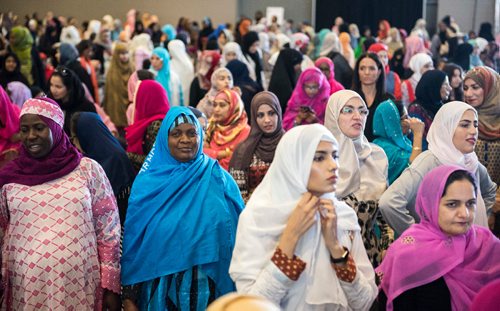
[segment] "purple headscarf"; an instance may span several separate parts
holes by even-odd
[[[421,223],[413,225],[400,236],[390,247],[382,263],[376,270],[381,280],[380,288],[387,294],[387,310],[393,310],[393,300],[405,291],[430,283],[443,276],[451,294],[452,310],[464,310],[470,308],[472,300],[479,290],[491,281],[500,278],[500,265],[497,261],[500,257],[500,241],[488,229],[474,225],[464,234],[451,236],[447,235],[441,230],[438,222],[439,214],[439,205],[447,180],[452,173],[463,168],[456,166],[440,166],[430,171],[424,178],[419,188],[416,201],[416,210],[421,219]]]
[[[43,122],[47,124],[51,132],[53,140],[53,147],[49,154],[42,158],[37,159],[30,156],[25,147],[21,148],[19,157],[5,165],[0,172],[0,188],[9,183],[16,183],[29,186],[38,185],[65,176],[74,170],[79,164],[82,156],[78,151],[71,143],[68,137],[63,130],[64,115],[58,104],[49,98],[41,98],[37,97],[26,101],[21,111],[21,117],[25,114],[37,114]]]
[[[288,102],[286,110],[283,119],[283,126],[286,131],[293,127],[294,120],[299,112],[301,106],[306,106],[311,108],[315,113],[321,124],[323,124],[327,102],[330,95],[330,85],[325,76],[318,68],[314,67],[305,70],[301,74],[290,99]],[[319,88],[318,93],[312,98],[307,95],[304,89],[304,85],[309,82],[317,82]]]

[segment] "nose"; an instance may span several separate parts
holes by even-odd
[[[28,132],[27,138],[28,140],[32,140],[36,138],[37,137],[36,132],[34,129],[30,129]]]
[[[465,204],[461,204],[457,212],[458,212],[458,217],[464,219],[469,218],[471,211],[467,208]]]
[[[360,112],[358,111],[360,110],[354,109],[353,114],[353,118],[360,119],[362,118],[362,116]]]
[[[330,171],[334,172],[335,171],[338,169],[338,165],[337,161],[334,157],[330,157],[329,160],[328,166]]]

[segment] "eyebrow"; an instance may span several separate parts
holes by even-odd
[[[343,108],[345,107],[349,107],[350,108],[355,109],[356,107],[355,107],[351,105],[346,104]],[[366,108],[365,105],[361,104],[356,108],[358,109],[361,108]]]

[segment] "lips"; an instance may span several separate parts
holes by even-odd
[[[329,182],[335,183],[337,179],[337,178],[335,175],[327,179]]]
[[[28,150],[32,153],[34,153],[39,152],[42,148],[43,147],[39,144],[32,144],[28,146]]]
[[[469,141],[469,143],[474,145],[475,144],[477,140],[474,138],[470,138],[466,140],[468,143]]]
[[[273,129],[273,126],[271,125],[267,125],[269,126],[264,126],[264,130],[269,131]]]
[[[362,129],[362,124],[360,123],[356,123],[351,126],[357,129]]]

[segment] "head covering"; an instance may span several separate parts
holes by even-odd
[[[168,38],[167,37],[167,41],[168,41],[172,40],[176,38],[177,32],[174,26],[170,24],[166,24],[161,28],[162,32],[166,34]]]
[[[423,75],[418,83],[415,91],[416,99],[423,108],[430,113],[431,116],[434,116],[441,107],[443,103],[440,92],[441,91],[441,87],[445,80],[447,76],[443,71],[439,70],[427,70]]]
[[[111,133],[96,113],[82,112],[76,120],[76,135],[83,150],[85,155],[97,161],[103,168],[111,184],[116,197],[126,188],[132,185],[135,174],[134,170],[124,150],[118,141]]]
[[[378,34],[378,36],[379,40],[383,40],[387,38],[390,29],[390,25],[388,21],[386,20],[382,20],[378,23],[381,24],[383,24],[383,29],[379,29]]]
[[[241,48],[239,44],[235,42],[229,42],[223,47],[223,51],[220,62],[221,66],[225,66],[229,61],[227,60],[226,55],[231,52],[235,53],[236,55],[236,59],[244,63],[248,68],[251,76],[255,76],[255,71],[243,54]]]
[[[243,204],[239,191],[229,174],[219,167],[216,161],[203,154],[203,132],[198,121],[187,107],[172,107],[162,123],[155,144],[134,183],[129,201],[123,245],[123,253],[121,261],[122,283],[128,285],[183,271],[199,265],[216,286],[216,295],[221,295],[234,290],[234,285],[227,273],[234,244],[237,220]],[[168,146],[168,137],[171,126],[181,115],[194,121],[199,141],[198,150],[194,158],[187,162],[179,162],[172,156]],[[160,248],[167,252],[157,252]]]
[[[223,72],[227,73],[231,77],[228,89],[232,89],[234,85],[234,80],[231,72],[228,68],[222,67],[216,69],[213,73],[211,77],[211,87],[203,99],[198,103],[197,108],[206,115],[206,117],[210,118],[212,114],[213,110],[213,101],[218,92],[222,90],[218,88],[216,82],[218,78]]]
[[[146,52],[150,54],[151,54],[154,48],[153,43],[151,40],[151,36],[150,35],[146,33],[142,33],[137,35],[133,37],[130,43],[129,48],[132,55],[135,55],[137,50],[141,49]]]
[[[500,256],[500,241],[490,233],[488,229],[474,225],[464,234],[450,236],[442,232],[438,222],[440,201],[445,189],[446,182],[452,173],[463,168],[453,166],[440,166],[427,173],[420,185],[416,200],[416,210],[422,221],[418,224],[414,224],[407,230],[391,245],[382,263],[376,270],[381,280],[380,288],[387,294],[387,310],[393,310],[392,301],[403,292],[432,282],[443,277],[450,292],[452,310],[460,310],[469,309],[473,298],[481,288],[491,281],[500,278],[500,266],[497,261]]]
[[[132,103],[134,101],[134,97],[137,86],[139,82],[140,81],[136,70],[130,76],[128,81],[127,83],[127,87],[128,99],[129,103]]]
[[[334,93],[329,99],[326,110],[325,119],[325,126],[331,131],[333,135],[339,143],[339,178],[336,193],[337,197],[343,198],[359,190],[361,183],[361,173],[368,175],[378,184],[385,189],[386,185],[386,177],[380,171],[384,169],[382,164],[376,163],[377,159],[372,159],[372,147],[366,138],[362,133],[360,137],[352,139],[343,133],[338,123],[340,115],[342,109],[349,100],[353,98],[358,98],[366,107],[366,104],[359,94],[350,90],[344,90]],[[384,164],[387,165],[387,159]],[[382,159],[381,163],[385,162]]]
[[[68,25],[62,29],[60,37],[60,42],[63,43],[67,43],[71,45],[75,46],[81,41],[80,34],[80,33],[77,28],[73,25]]]
[[[291,47],[296,49],[299,50],[309,45],[310,40],[308,36],[306,34],[299,32],[295,33],[291,36],[291,42],[292,46]]]
[[[221,122],[216,122],[212,117],[209,121],[206,140],[211,145],[224,145],[230,142],[238,136],[241,132],[247,128],[248,119],[241,99],[237,92],[229,89],[225,89],[218,92],[214,99],[215,100],[221,99],[227,101],[229,104],[229,111],[226,119]]]
[[[313,109],[320,123],[323,125],[326,106],[326,104],[330,95],[330,86],[324,74],[316,67],[305,69],[301,74],[289,101],[283,118],[283,127],[287,130],[293,127],[293,123],[299,111],[301,106],[306,106]],[[306,93],[304,89],[306,84],[311,82],[314,82],[318,84],[318,92],[314,97],[310,98]]]
[[[4,89],[0,85],[0,120],[3,127],[0,127],[0,158],[3,157],[4,152],[13,149],[18,149],[20,145],[18,142],[14,143],[11,141],[11,137],[19,131],[19,122],[20,108],[14,105],[11,101],[8,95]]]
[[[375,43],[369,46],[371,47],[368,48],[368,52],[374,53],[376,54],[382,51],[388,52],[388,47],[386,44],[382,43]],[[386,66],[385,64],[385,71],[387,74],[390,70],[390,67],[388,63]]]
[[[45,157],[39,158],[32,158],[24,146],[21,149],[19,157],[7,163],[0,172],[0,188],[9,183],[16,183],[29,186],[39,185],[62,177],[73,171],[80,163],[81,155],[75,147],[71,143],[68,137],[63,130],[64,115],[57,103],[48,98],[39,98],[30,99],[24,104],[20,114],[21,117],[26,114],[33,114],[38,115],[43,122],[46,123],[50,130],[53,142],[51,151]]]
[[[416,80],[417,81],[419,81],[422,76],[421,70],[423,66],[429,63],[429,62],[432,63],[432,59],[428,54],[424,53],[416,53],[411,59],[409,63],[409,68],[413,71],[412,78]]]
[[[183,91],[185,95],[189,94],[189,87],[191,83],[194,78],[194,66],[192,61],[187,53],[185,44],[180,40],[175,39],[168,42],[168,49],[172,58],[171,63],[171,67],[174,72],[177,73],[180,79],[183,86]],[[187,99],[187,96],[184,97]]]
[[[409,159],[412,152],[412,142],[403,134],[401,126],[401,117],[397,107],[390,99],[381,103],[377,108],[374,115],[373,124],[373,133],[376,138],[373,142],[383,148],[387,156],[389,163],[389,167],[388,176],[390,185],[395,180],[408,165]]]
[[[248,67],[242,62],[236,59],[235,59],[226,64],[226,68],[231,72],[235,86],[243,87],[244,86],[249,87],[255,90],[259,90],[260,86],[256,82],[250,78]]]
[[[201,53],[198,61],[199,69],[198,67],[197,75],[201,88],[208,90],[211,86],[211,77],[214,71],[219,65],[219,63],[221,56],[219,52],[214,50],[206,50]]]
[[[60,48],[59,46],[60,58],[60,64],[63,65],[67,65],[78,58],[80,56],[79,55],[78,51],[74,45],[67,43],[61,43]]]
[[[315,58],[321,57],[320,56],[320,52],[326,35],[331,32],[329,29],[323,28],[325,29],[322,29],[315,35],[314,40],[315,49],[314,54]]]
[[[146,80],[139,83],[135,96],[135,111],[133,124],[126,128],[127,152],[130,152],[138,154],[144,154],[143,147],[144,134],[145,134],[148,126],[155,120],[161,120],[164,118],[170,107],[165,91],[158,82],[151,80]]]
[[[267,91],[263,91],[254,96],[251,103],[251,131],[249,137],[244,141],[238,145],[231,159],[230,167],[240,170],[247,170],[252,160],[254,154],[256,154],[259,158],[265,162],[270,163],[273,161],[277,145],[284,133],[282,122],[282,111],[278,99],[275,94]],[[264,105],[264,104],[269,106],[274,110],[278,117],[275,132],[267,134],[262,131],[257,123],[257,112],[260,106]]]
[[[459,65],[463,68],[464,71],[468,71],[470,68],[470,57],[474,49],[472,45],[468,43],[463,43],[458,45],[453,55],[453,62]]]
[[[500,78],[499,74],[488,67],[484,66],[480,66],[468,71],[464,79],[464,80],[471,79],[479,85],[483,89],[484,99],[482,104],[476,108],[479,116],[479,138],[486,140],[496,140],[500,139]]]
[[[340,52],[341,48],[341,47],[338,36],[335,32],[328,32],[324,37],[324,38],[321,45],[319,56],[327,56],[332,52]]]
[[[319,124],[314,124],[295,127],[283,135],[277,147],[274,159],[266,175],[251,197],[240,217],[238,227],[237,240],[230,269],[229,271],[233,279],[253,279],[268,265],[279,239],[287,225],[287,221],[303,194],[307,192],[307,186],[315,152],[320,141],[332,142],[337,148],[337,142],[330,132],[323,126]],[[348,309],[348,302],[340,286],[339,280],[331,266],[329,253],[322,239],[320,217],[316,215],[314,224],[302,237],[293,253],[308,263],[303,274],[293,285],[301,293],[305,293],[305,303],[310,305],[327,304],[336,304]],[[324,194],[320,198],[333,200],[337,217],[337,233],[345,230],[360,231],[355,211],[342,202],[337,200],[333,192]],[[341,239],[340,243],[344,245],[352,244]]]
[[[350,44],[351,40],[350,36],[347,32],[343,32],[339,34],[339,41],[341,45],[341,51],[344,56],[348,61],[349,59],[349,57],[354,57],[354,52]]]
[[[253,44],[259,40],[258,32],[251,31],[242,37],[242,50],[243,54],[253,60],[255,70],[256,82],[262,86],[263,85],[261,73],[263,69],[261,57],[258,51],[254,52],[250,52],[250,48]]]
[[[16,26],[11,29],[10,34],[10,44],[9,46],[12,52],[16,54],[20,61],[21,65],[20,69],[22,74],[26,77],[30,85],[34,82],[31,72],[32,68],[32,62],[31,53],[33,42],[33,38],[28,28],[21,26]]]
[[[483,38],[489,42],[491,41],[495,41],[495,38],[493,37],[492,24],[488,22],[485,22],[480,24],[480,29],[477,36]]]
[[[238,31],[239,31],[241,37],[245,36],[249,31],[250,26],[252,23],[250,19],[243,19],[240,23],[238,27]]]
[[[29,85],[28,81],[25,76],[21,72],[21,63],[17,55],[11,52],[9,52],[3,57],[0,69],[0,85],[5,88],[7,87],[8,83],[15,81],[19,81],[23,83],[28,86]],[[7,70],[5,65],[8,58],[13,58],[16,64],[16,68],[12,72]]]
[[[170,86],[171,78],[170,55],[166,49],[162,47],[158,47],[153,50],[153,54],[155,55],[163,61],[163,65],[161,69],[157,73],[156,77],[156,81],[160,83],[161,86],[166,90],[169,100],[172,100],[173,91]]]
[[[298,50],[287,48],[280,52],[277,60],[272,72],[268,90],[276,95],[280,102],[283,111],[285,111],[286,105],[291,96],[296,84],[296,74],[293,66],[300,64],[303,58],[302,54]]]
[[[326,63],[329,67],[330,71],[329,80],[328,79],[330,86],[330,95],[340,90],[343,90],[344,88],[341,83],[335,80],[334,64],[332,60],[330,58],[326,57],[320,57],[315,61],[315,65],[318,69],[321,65]]]
[[[9,91],[12,102],[16,105],[21,108],[24,103],[27,99],[32,98],[32,94],[30,89],[26,85],[21,82],[17,81],[13,81],[13,82],[8,83],[7,87]]]
[[[415,35],[413,36],[409,36],[409,37],[405,39],[405,54],[403,62],[403,66],[406,68],[410,68],[411,69],[410,61],[413,56],[419,53],[426,53],[427,51],[425,47],[423,39],[420,37]],[[415,72],[413,69],[412,70]]]

